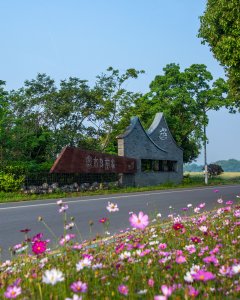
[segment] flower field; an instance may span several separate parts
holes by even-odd
[[[240,299],[240,250],[239,246],[240,236],[240,205],[240,195],[231,201],[226,201],[220,197],[216,197],[216,209],[210,212],[205,211],[205,203],[199,203],[198,207],[193,207],[190,203],[178,213],[170,213],[167,219],[162,219],[161,212],[155,212],[151,218],[143,212],[129,212],[129,228],[122,232],[113,236],[105,236],[87,241],[81,241],[80,231],[72,217],[68,216],[68,203],[57,202],[56,207],[63,216],[64,222],[63,227],[64,235],[57,238],[42,218],[39,219],[47,228],[59,245],[56,249],[49,249],[49,241],[40,233],[32,234],[30,229],[24,229],[20,230],[24,236],[24,241],[20,244],[13,246],[12,250],[15,254],[12,260],[0,262],[0,299],[48,299],[52,300],[109,299],[152,299],[156,300],[187,299]],[[106,208],[106,215],[111,214],[111,222],[114,222],[114,215],[122,208],[110,202]],[[107,233],[110,218],[103,216],[98,222],[99,226],[103,226]]]

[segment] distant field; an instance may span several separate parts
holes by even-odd
[[[220,177],[218,178],[228,179],[233,178],[240,177],[240,172],[225,172],[217,177]],[[184,175],[189,174],[191,176],[200,176],[204,177],[204,176],[203,172],[184,172]]]

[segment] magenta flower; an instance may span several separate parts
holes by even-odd
[[[6,292],[4,294],[5,297],[11,299],[13,299],[20,295],[22,291],[21,289],[22,288],[15,285],[10,285],[9,287],[8,285]]]
[[[215,189],[214,192],[217,193],[220,191],[217,189]]]
[[[46,241],[35,241],[32,246],[32,250],[36,255],[37,253],[37,255],[45,252],[46,250],[46,243],[47,245]]]
[[[146,228],[145,227],[149,224],[148,215],[144,215],[144,214],[141,210],[138,215],[138,217],[136,214],[132,214],[130,218],[129,217],[129,221],[132,227],[137,228],[142,230]]]
[[[119,253],[124,249],[125,245],[126,244],[122,243],[118,245],[117,245],[115,249],[115,252],[118,253]]]
[[[128,293],[129,291],[127,286],[123,285],[119,285],[118,288],[119,293],[123,294],[124,295],[128,295]]]
[[[200,269],[199,271],[194,274],[192,274],[192,277],[197,281],[205,281],[203,282],[210,280],[215,279],[215,275],[213,273],[205,271]]]
[[[226,202],[226,205],[232,205],[233,203],[234,202],[230,200]]]
[[[176,229],[176,231],[184,228],[184,225],[181,223],[175,223],[172,227],[175,231]]]
[[[191,237],[191,241],[195,243],[200,243],[201,241],[201,239],[197,237]]]
[[[43,233],[40,233],[36,234],[34,237],[33,235],[32,242],[35,243],[37,241],[41,241],[42,237],[43,237]]]
[[[73,292],[80,293],[80,292],[85,293],[87,291],[88,287],[86,283],[79,281],[75,282],[73,282],[70,287]]]
[[[99,218],[99,223],[102,223],[103,224],[107,222],[109,220],[105,217],[100,219]]]

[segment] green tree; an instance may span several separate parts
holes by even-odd
[[[207,141],[206,132],[204,135],[204,126],[206,127],[208,123],[208,119],[207,112],[211,109],[217,110],[224,105],[224,93],[227,89],[223,79],[219,79],[212,83],[213,79],[211,73],[207,71],[206,66],[201,64],[195,64],[181,72],[179,65],[172,63],[163,68],[164,74],[156,76],[150,85],[150,91],[145,95],[135,101],[135,106],[130,113],[138,115],[147,127],[150,125],[155,114],[160,111],[164,113],[171,132],[178,145],[184,149],[184,162],[187,163],[196,159],[200,153],[202,142]]]
[[[201,23],[199,31],[199,36],[202,40],[202,44],[208,43],[214,56],[225,68],[228,78],[230,98],[235,98],[235,105],[240,109],[240,5],[239,0],[208,0],[204,14],[200,19]]]
[[[5,82],[1,80],[0,81],[0,163],[1,165],[6,158],[7,152],[7,146],[10,142],[9,137],[9,133],[11,125],[10,124],[10,107],[7,97],[8,93],[5,89]]]
[[[30,81],[25,81],[24,87],[16,91],[10,92],[10,99],[12,104],[15,117],[19,126],[15,129],[20,131],[17,136],[22,137],[26,136],[25,140],[28,146],[32,146],[32,153],[42,153],[39,148],[40,144],[43,145],[47,139],[45,154],[45,159],[53,159],[61,150],[65,145],[77,146],[88,132],[87,121],[96,108],[96,98],[88,86],[86,81],[71,77],[67,80],[62,80],[58,89],[54,80],[45,74],[38,74],[36,78]]]
[[[125,113],[130,109],[134,102],[140,95],[139,93],[135,93],[131,92],[124,88],[124,86],[129,79],[134,79],[138,78],[139,74],[145,73],[142,71],[138,71],[134,69],[127,69],[122,75],[119,70],[109,67],[106,74],[104,73],[98,76],[96,82],[94,89],[95,92],[98,96],[99,101],[95,113],[91,119],[93,126],[96,130],[98,137],[100,141],[100,150],[110,152],[116,152],[116,144],[115,137],[123,128],[122,122],[120,126],[120,121]]]

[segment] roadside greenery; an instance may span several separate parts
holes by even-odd
[[[155,190],[163,190],[175,188],[180,188],[197,187],[206,186],[204,183],[203,172],[193,173],[188,173],[186,172],[183,180],[181,184],[176,184],[169,182],[159,185],[155,186],[135,187],[125,187],[127,188],[119,187],[111,187],[110,189],[106,190],[101,189],[93,191],[80,192],[66,193],[61,192],[57,193],[47,194],[34,195],[24,194],[20,192],[6,192],[0,191],[0,203],[14,202],[23,201],[43,199],[51,199],[64,198],[79,197],[95,195],[101,195],[121,193],[138,192],[150,191]],[[214,176],[209,179],[209,186],[231,184],[240,184],[240,173],[225,173],[219,176]]]
[[[48,229],[54,241],[59,245],[55,248],[50,249],[50,240],[43,236],[41,232],[32,232],[30,228],[19,229],[23,235],[23,241],[11,248],[13,256],[12,260],[0,262],[1,299],[72,300],[97,299],[149,299],[160,300],[183,299],[238,299],[240,288],[239,276],[240,272],[239,231],[240,217],[239,194],[231,200],[221,198],[219,191],[215,189],[216,199],[216,209],[212,211],[205,211],[204,201],[194,208],[191,203],[177,211],[170,205],[167,219],[162,218],[161,211],[154,212],[152,218],[143,212],[129,212],[129,228],[123,229],[122,233],[109,236],[108,228],[121,207],[114,203],[109,202],[106,208],[106,214],[98,221],[96,226],[102,227],[102,236],[82,242],[80,231],[75,220],[68,215],[68,205],[61,200],[57,201],[56,208],[63,219],[63,235],[58,238],[45,222],[44,217],[39,217],[39,222]]]

